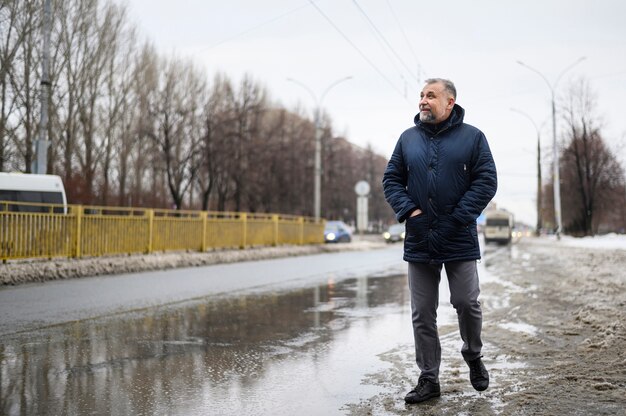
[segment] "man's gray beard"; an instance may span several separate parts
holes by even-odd
[[[428,123],[434,123],[435,118],[433,114],[430,112],[426,113],[420,112],[419,114],[419,118],[421,122]]]

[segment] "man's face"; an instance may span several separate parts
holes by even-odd
[[[455,101],[453,97],[445,90],[444,85],[440,82],[426,84],[420,94],[419,110],[420,122],[435,124],[441,122],[447,119],[451,112]]]

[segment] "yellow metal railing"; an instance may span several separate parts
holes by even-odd
[[[67,205],[34,204],[0,201],[0,258],[4,261],[12,259],[67,257],[89,257],[116,254],[147,253],[178,250],[197,251],[225,248],[244,248],[257,246],[298,245],[324,243],[324,222],[315,222],[313,218],[278,214],[258,214],[231,212],[183,211],[155,209]]]

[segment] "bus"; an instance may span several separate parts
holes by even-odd
[[[67,203],[65,191],[62,180],[60,176],[40,174],[12,173],[0,172],[0,201],[32,203],[41,204],[52,204],[59,205],[52,210],[56,213],[67,213]],[[50,208],[45,206],[11,204],[8,210],[22,212],[50,212]],[[0,207],[0,211],[7,208]]]
[[[513,216],[510,212],[503,210],[493,209],[485,211],[485,216],[484,235],[485,243],[494,242],[502,244],[509,244],[512,239],[512,232],[514,223]]]

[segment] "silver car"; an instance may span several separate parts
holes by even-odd
[[[401,241],[403,241],[405,237],[405,226],[404,222],[399,224],[395,224],[390,226],[383,234],[384,239],[387,243],[391,243]]]

